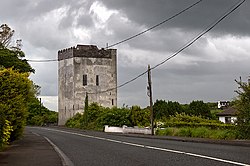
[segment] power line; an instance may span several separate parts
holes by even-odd
[[[194,43],[200,38],[211,30],[224,19],[230,14],[243,4],[246,1],[244,0],[243,0],[239,3],[237,3],[234,5],[219,18],[214,22],[210,24],[207,28],[198,34],[197,36],[192,39],[180,49],[172,55],[160,63],[151,68],[152,70],[162,65],[168,61],[169,60],[173,58],[184,50],[190,46]]]
[[[206,28],[202,31],[195,37],[188,42],[182,47],[177,51],[169,57],[156,65],[155,66],[151,68],[151,70],[155,69],[160,66],[167,62],[168,61],[173,58],[186,49],[194,43],[200,38],[211,30],[217,25],[224,19],[238,8],[245,2],[245,0],[241,0],[239,1],[231,7],[221,16],[215,21],[212,23]],[[148,70],[145,71],[132,79],[114,88],[108,89],[104,91],[100,91],[95,93],[89,93],[92,94],[103,93],[117,89],[122,87],[136,80],[146,74]]]
[[[123,40],[118,42],[106,47],[106,48],[110,48],[125,42],[137,37],[157,27],[167,22],[180,15],[186,11],[200,3],[203,0],[200,0],[198,1],[184,9],[170,17],[159,23],[139,33],[127,38]]]
[[[33,62],[50,62],[59,61],[56,59],[46,59],[44,60],[28,60],[26,61]]]
[[[198,4],[203,0],[200,0],[194,3],[177,13],[173,15],[159,23],[150,27],[147,29],[145,29],[145,30],[134,35],[120,41],[116,43],[112,44],[111,45],[106,47],[106,49],[110,48],[123,43],[135,38],[147,32],[148,32],[153,29],[171,20],[185,12]],[[51,59],[49,60],[28,60],[26,61],[33,62],[48,62],[59,61],[56,59]]]

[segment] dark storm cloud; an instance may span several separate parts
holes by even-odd
[[[140,1],[128,0],[124,1],[111,0],[102,2],[109,8],[112,8],[120,10],[126,14],[130,20],[142,25],[151,26],[160,22],[165,19],[169,17],[188,6],[197,1],[191,0],[160,0],[154,1],[148,0]],[[239,1],[233,0],[203,0],[202,2],[174,20],[158,28],[163,28],[174,27],[183,29],[183,31],[192,31],[197,30],[199,31],[207,26],[228,10],[232,5]],[[216,28],[213,32],[224,33],[230,33],[239,35],[249,35],[250,24],[249,20],[250,10],[250,3],[245,1],[244,5],[232,14]]]
[[[207,62],[202,62],[197,65],[181,66],[175,66],[173,65],[169,68],[158,68],[152,71],[153,93],[154,101],[157,99],[162,99],[181,102],[182,103],[188,103],[194,100],[201,100],[213,102],[217,102],[219,100],[232,100],[237,94],[233,91],[237,89],[237,85],[234,80],[239,79],[240,75],[245,81],[250,73],[248,65],[250,58],[246,61],[242,60],[243,61],[227,62]],[[148,98],[146,93],[147,79],[147,75],[144,75],[136,81],[130,84],[119,89],[119,94],[120,98],[124,99],[122,104],[124,103],[126,104],[135,105],[139,103],[142,106],[148,106]],[[119,68],[120,74],[119,80],[122,82],[129,79],[137,73],[139,69],[121,67]],[[142,73],[145,70],[140,69]],[[130,98],[131,100],[127,99]]]

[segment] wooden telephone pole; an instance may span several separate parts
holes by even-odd
[[[154,135],[154,125],[153,112],[153,108],[152,93],[152,88],[151,73],[151,69],[149,64],[148,66],[148,88],[147,86],[148,91],[148,95],[150,99],[150,109],[151,117],[150,115],[151,127],[151,135]]]

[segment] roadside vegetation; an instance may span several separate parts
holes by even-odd
[[[37,96],[39,93],[39,86],[35,85],[29,78],[30,74],[35,73],[35,71],[25,59],[25,55],[18,46],[12,46],[11,43],[14,32],[8,25],[2,24],[0,27],[0,150],[2,149],[11,142],[21,137],[26,123],[30,124],[39,125],[49,122],[57,123],[57,113],[52,112],[48,110],[39,103]]]
[[[219,121],[216,114],[223,110],[217,109],[217,103],[205,103],[202,101],[193,101],[189,104],[182,105],[177,102],[160,100],[156,100],[153,106],[154,112],[154,118],[157,135],[166,136],[172,136],[193,137],[215,139],[249,139],[250,121],[250,114],[249,110],[250,106],[250,100],[249,93],[250,95],[249,83],[237,82],[239,85],[238,97],[230,104],[238,110],[238,115],[239,119],[236,124],[225,124]],[[143,109],[138,106],[133,106],[130,108],[126,107],[118,108],[115,107],[111,108],[106,108],[99,106],[96,102],[89,105],[83,114],[79,113],[65,123],[67,127],[95,130],[103,130],[104,125],[115,126],[122,126],[124,125],[129,126],[150,127],[150,112],[148,108]]]
[[[74,128],[78,128],[103,131],[104,124],[105,125],[122,127],[123,125],[130,126],[139,126],[141,127],[150,125],[150,111],[147,109],[142,109],[138,106],[134,106],[130,108],[125,107],[119,108],[115,107],[111,108],[107,108],[100,106],[96,103],[93,103],[88,106],[88,110],[85,110],[85,113],[83,114],[78,113],[73,117],[66,122],[66,126],[69,127]]]

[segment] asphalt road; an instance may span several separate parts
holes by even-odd
[[[239,165],[250,165],[250,147],[226,145],[199,143],[185,142],[147,138],[127,137],[129,136],[116,135],[105,133],[56,128],[48,128],[28,127],[27,130],[47,138],[67,156],[72,165],[79,166],[97,166],[101,165],[110,166],[141,166],[146,165],[150,166],[183,165],[194,166],[196,165],[210,166]]]

